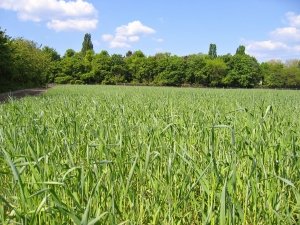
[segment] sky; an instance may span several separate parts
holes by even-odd
[[[43,46],[48,46],[54,48],[62,55],[70,48],[80,52],[85,32],[91,34],[95,52],[106,50],[111,54],[115,53],[125,55],[127,51],[141,50],[147,55],[153,55],[159,52],[167,52],[182,56],[190,54],[207,53],[210,43],[216,44],[218,55],[228,54],[234,54],[239,45],[245,45],[247,53],[254,56],[260,61],[266,61],[274,59],[286,60],[300,58],[300,0],[168,0],[0,0],[0,28],[13,38],[21,37],[34,41]]]

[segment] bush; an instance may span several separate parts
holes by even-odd
[[[75,79],[74,84],[83,84],[85,83],[81,80],[76,80]]]
[[[60,84],[66,84],[71,83],[71,82],[73,78],[70,76],[65,76],[61,77],[56,77],[54,80],[55,83]]]

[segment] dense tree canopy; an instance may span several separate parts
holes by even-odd
[[[262,78],[259,64],[255,58],[245,54],[240,54],[238,53],[232,57],[228,63],[228,72],[224,79],[223,78],[223,82],[226,86],[233,87],[254,87],[258,85]]]
[[[57,56],[52,55],[52,49],[48,48],[41,49],[35,42],[31,41],[21,38],[12,39],[7,36],[4,31],[0,31],[0,91],[5,91],[23,87],[27,87],[38,86],[45,84],[49,79],[51,71],[51,62],[54,60],[58,60]]]
[[[56,50],[47,46],[42,47],[33,42],[21,38],[13,39],[6,35],[5,31],[0,30],[0,91],[3,91],[18,87],[31,86],[37,86],[54,82],[60,84],[113,84],[128,83],[149,85],[184,86],[193,85],[207,87],[241,87],[246,88],[259,87],[282,88],[300,88],[300,60],[291,60],[285,63],[278,61],[270,61],[259,64],[256,59],[245,52],[245,46],[238,46],[235,55],[228,54],[224,55],[217,55],[217,46],[214,44],[210,44],[208,54],[196,54],[184,56],[173,55],[170,53],[158,53],[153,56],[147,56],[141,51],[128,51],[124,56],[117,54],[110,55],[107,51],[102,51],[98,53],[94,52],[90,34],[85,34],[81,51],[77,52],[72,49],[67,49],[62,58]]]

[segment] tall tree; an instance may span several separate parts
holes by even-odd
[[[132,56],[133,52],[130,50],[126,53],[126,57],[128,57]]]
[[[0,28],[0,80],[6,78],[4,79],[8,79],[12,73],[12,49],[10,45],[10,37],[8,37],[5,33],[5,31],[2,31]]]
[[[84,56],[88,50],[92,50],[93,52],[93,45],[91,39],[91,34],[87,33],[86,33],[84,37],[84,39],[82,45],[82,47],[81,52]]]
[[[217,56],[217,49],[216,44],[210,44],[209,49],[208,55],[212,58],[216,58]]]
[[[245,46],[243,45],[241,45],[237,48],[236,53],[238,55],[245,55],[246,54],[245,51]]]

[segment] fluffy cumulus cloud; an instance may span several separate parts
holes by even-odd
[[[286,15],[286,17],[288,21],[289,24],[294,27],[300,27],[300,15],[298,15],[293,12],[288,12]]]
[[[83,31],[92,30],[96,28],[97,24],[98,21],[95,19],[68,19],[66,20],[51,20],[51,21],[47,23],[47,27],[56,31],[74,30]]]
[[[287,26],[278,28],[270,32],[270,39],[261,41],[246,41],[246,49],[248,53],[255,56],[259,59],[263,61],[273,59],[282,59],[282,60],[294,58],[300,58],[300,16],[292,12],[288,12],[285,16],[287,24]]]
[[[96,28],[98,22],[97,17],[97,11],[94,6],[90,3],[86,1],[82,0],[74,0],[72,1],[62,0],[8,0],[0,0],[0,8],[15,11],[20,19],[26,21],[42,22],[46,22],[48,28],[58,31],[74,30],[85,31],[91,30]]]
[[[294,41],[300,41],[300,29],[299,29],[296,27],[285,27],[281,28],[278,28],[271,32],[271,36],[272,35],[274,39],[278,39]]]
[[[248,46],[247,50],[250,51],[256,51],[261,49],[265,49],[270,51],[277,50],[283,50],[288,49],[288,46],[285,44],[281,42],[271,41],[273,40],[268,40],[266,41],[261,41],[253,42],[250,44]]]
[[[123,25],[119,27],[117,27],[114,35],[108,34],[106,34],[102,35],[102,40],[109,43],[110,48],[127,48],[131,47],[131,43],[140,41],[141,36],[146,35],[154,34],[156,32],[154,29],[144,25],[139,21],[134,21],[127,24],[128,25]]]

